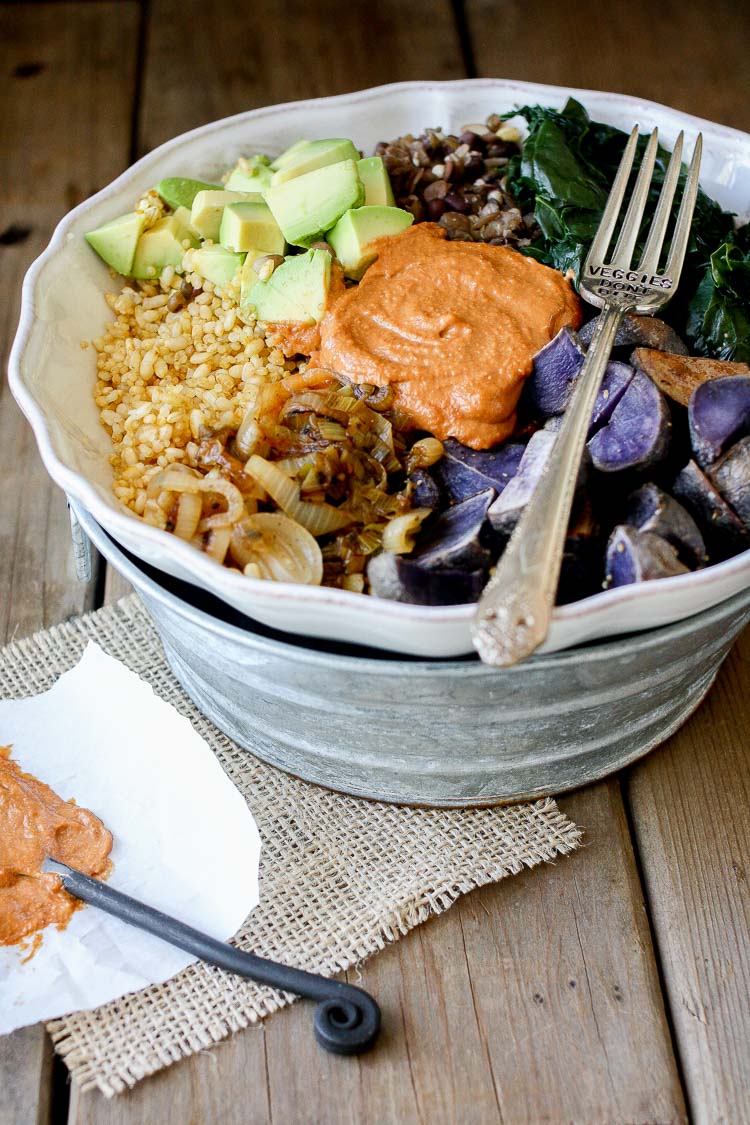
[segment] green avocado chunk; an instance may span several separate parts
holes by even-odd
[[[198,246],[198,240],[190,225],[190,212],[185,208],[179,208],[176,212],[163,218],[141,234],[137,244],[131,271],[132,276],[139,279],[153,279],[159,276],[165,267],[171,266],[176,270],[181,270],[185,249]]]
[[[145,215],[139,212],[131,212],[111,220],[85,235],[86,240],[102,259],[112,268],[125,277],[131,275],[136,248],[145,223]]]
[[[399,208],[387,206],[364,206],[359,208],[348,210],[328,233],[327,238],[343,268],[345,275],[356,280],[360,279],[368,266],[374,261],[377,255],[374,245],[375,239],[400,233],[413,223],[414,217],[411,213]]]
[[[157,184],[155,189],[164,202],[174,209],[181,207],[191,208],[196,195],[201,190],[221,190],[221,186],[182,177],[164,178]]]
[[[222,246],[215,245],[203,247],[194,251],[192,258],[192,267],[194,271],[218,287],[223,288],[230,283],[243,263],[245,255],[240,253],[234,253]]]
[[[295,160],[297,156],[310,142],[304,139],[300,139],[287,148],[281,155],[273,160],[270,165],[271,169],[275,172],[280,170]]]
[[[328,165],[335,164],[347,159],[359,160],[360,154],[351,141],[343,138],[332,138],[313,141],[298,142],[275,162],[274,169],[273,184],[280,184]]]
[[[223,210],[229,204],[237,202],[262,202],[263,197],[259,192],[251,193],[218,189],[214,190],[202,190],[197,193],[192,204],[191,217],[191,224],[198,234],[204,239],[210,239],[214,242],[218,241]]]
[[[357,170],[365,189],[365,206],[371,206],[379,205],[386,206],[394,206],[394,198],[389,176],[381,157],[375,156],[361,159],[357,161]]]
[[[327,251],[315,249],[302,254],[287,257],[282,265],[276,268],[267,281],[257,280],[247,295],[246,303],[255,306],[257,319],[268,322],[295,322],[313,325],[321,320],[326,306],[331,273],[331,256]]]
[[[219,239],[221,245],[236,252],[255,249],[262,253],[283,254],[286,248],[286,242],[268,206],[263,202],[238,202],[227,205],[223,211],[220,224]]]
[[[273,177],[269,157],[262,154],[258,154],[245,158],[240,158],[235,166],[230,172],[225,184],[226,189],[247,192],[263,192],[271,184]]]
[[[265,199],[288,243],[306,247],[322,238],[348,208],[357,207],[364,202],[364,189],[358,176],[355,161],[348,159],[315,170],[268,189]]]

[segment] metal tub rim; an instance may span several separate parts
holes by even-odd
[[[731,606],[740,611],[750,605],[750,587],[708,609],[669,625],[537,656],[508,668],[495,668],[470,659],[455,660],[440,658],[429,660],[363,656],[322,651],[287,640],[269,638],[222,620],[184,600],[144,573],[141,567],[124,555],[119,546],[86,510],[71,501],[71,507],[85,532],[101,552],[136,589],[144,588],[150,597],[168,611],[222,639],[277,656],[287,650],[296,661],[318,667],[328,667],[333,661],[339,668],[375,675],[393,675],[397,668],[415,678],[425,677],[452,678],[460,671],[461,675],[471,677],[523,675],[531,669],[551,668],[600,663],[621,655],[624,647],[632,656],[694,632],[698,624],[707,625],[725,617]]]

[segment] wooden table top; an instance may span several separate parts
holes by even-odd
[[[308,1013],[298,1004],[212,1050],[180,1063],[113,1100],[71,1088],[42,1028],[28,1028],[0,1041],[0,1124],[4,1125],[247,1122],[405,1123],[409,1122],[750,1122],[750,756],[750,633],[731,653],[707,702],[678,734],[634,769],[559,801],[586,832],[586,847],[570,857],[468,895],[445,915],[418,928],[364,966],[363,982],[382,1002],[386,1026],[379,1050],[356,1061],[327,1057],[311,1044]],[[112,179],[137,156],[183,130],[247,108],[407,79],[499,76],[632,93],[750,131],[750,8],[734,0],[559,4],[551,0],[410,0],[255,1],[217,0],[62,0],[56,3],[0,3],[2,65],[0,263],[2,306],[0,348],[5,357],[15,330],[21,278],[64,212]],[[0,388],[0,471],[9,485],[0,490],[0,638],[21,637],[123,593],[123,581],[101,567],[87,587],[74,579],[64,498],[42,468],[32,435],[3,384]]]

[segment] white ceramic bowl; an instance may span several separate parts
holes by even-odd
[[[522,82],[483,79],[440,83],[400,83],[345,95],[266,107],[206,125],[160,146],[63,219],[44,253],[30,268],[23,287],[21,321],[10,359],[10,387],[32,426],[47,470],[56,482],[92,514],[99,524],[137,557],[173,575],[206,588],[242,612],[270,626],[295,633],[364,644],[415,655],[452,657],[472,651],[469,628],[474,606],[440,607],[410,606],[340,590],[253,580],[221,567],[178,538],[143,523],[116,500],[111,492],[110,438],[100,424],[92,395],[96,356],[80,342],[101,335],[110,315],[102,295],[114,286],[108,270],[84,242],[83,233],[130,209],[140,194],[165,176],[185,175],[210,180],[239,156],[256,150],[276,154],[300,136],[349,136],[366,152],[378,141],[433,126],[456,130],[489,114],[536,102],[561,108],[568,94],[577,97],[595,118],[629,130],[636,121],[644,132],[657,125],[667,146],[683,128],[689,147],[700,129],[705,135],[701,185],[724,206],[744,217],[750,205],[750,136],[647,101],[608,93],[564,89]],[[693,574],[611,590],[557,609],[544,651],[555,651],[585,641],[672,623],[715,605],[750,585],[750,552]]]

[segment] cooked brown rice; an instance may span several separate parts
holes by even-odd
[[[205,431],[237,430],[259,383],[276,382],[300,366],[267,340],[264,327],[239,309],[239,282],[234,282],[221,291],[190,270],[188,250],[184,276],[167,267],[157,281],[125,286],[120,292],[107,294],[106,299],[116,318],[93,344],[97,352],[97,379],[94,398],[112,438],[113,493],[137,514],[163,527],[163,512],[146,498],[148,483],[159,471],[173,463],[190,463],[192,446]],[[197,292],[175,312],[167,306],[182,303],[181,287],[187,283]]]

